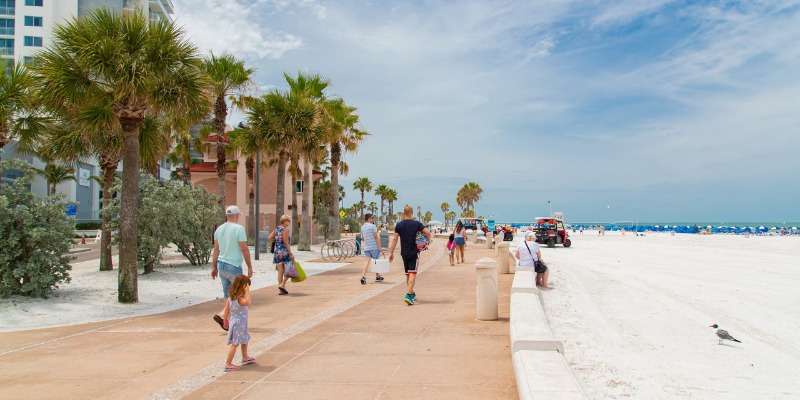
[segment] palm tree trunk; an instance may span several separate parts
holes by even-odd
[[[191,160],[191,156],[189,148],[189,140],[185,138],[184,143],[183,166],[183,181],[186,186],[191,186],[191,173],[190,168],[192,163]]]
[[[122,160],[124,164],[119,232],[120,237],[119,260],[118,301],[122,303],[133,303],[138,302],[137,259],[137,235],[140,156],[139,145],[139,130],[143,122],[141,118],[120,118],[124,135],[123,154]]]
[[[286,165],[288,157],[287,153],[282,150],[279,154],[277,177],[276,200],[276,210],[275,221],[273,229],[279,226],[281,216],[284,215],[285,209],[285,183]]]
[[[298,218],[298,207],[296,186],[297,176],[292,175],[292,207],[291,220],[292,218],[291,227],[291,244],[294,245],[298,244],[299,236],[299,230],[300,228]]]
[[[304,168],[303,200],[302,213],[302,221],[298,246],[298,250],[303,251],[310,251],[311,223],[311,203],[313,187],[312,176],[312,167],[310,162],[306,160]]]
[[[339,198],[339,166],[341,159],[341,145],[338,141],[331,144],[331,195],[332,203],[330,208],[332,213],[329,224],[329,235],[331,239],[336,240],[341,238]]]
[[[248,220],[248,234],[252,236],[255,232],[257,238],[257,232],[256,228],[257,224],[257,216],[255,216],[255,205],[254,200],[255,196],[254,191],[254,166],[255,162],[252,157],[247,157],[245,164],[248,183],[248,214],[250,217]]]
[[[363,189],[361,191],[361,200],[360,209],[361,213],[360,216],[360,220],[363,220],[364,214],[364,209],[365,205],[364,201],[365,197],[365,193]]]
[[[218,178],[218,189],[217,194],[220,198],[221,217],[222,221],[226,220],[224,211],[226,199],[226,185],[225,181],[226,169],[226,157],[223,137],[225,132],[225,122],[227,115],[227,106],[224,97],[218,97],[215,104],[215,121],[217,133],[217,140],[216,151],[217,155],[216,170]]]
[[[111,219],[110,215],[102,214],[101,231],[101,248],[100,271],[108,271],[113,269],[111,246],[111,233],[109,225]],[[103,172],[103,196],[102,203],[104,208],[109,206],[111,199],[111,187],[113,184],[114,175],[120,159],[112,160],[102,155],[100,159]]]

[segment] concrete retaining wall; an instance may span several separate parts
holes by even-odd
[[[510,314],[510,336],[513,364],[520,399],[587,399],[586,394],[564,358],[563,342],[554,338],[550,328],[541,302],[539,290],[535,285],[535,273],[532,268],[517,267],[511,289]]]

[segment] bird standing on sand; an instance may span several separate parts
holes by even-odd
[[[720,329],[719,328],[717,324],[714,324],[710,326],[710,327],[714,328],[719,339],[719,345],[723,344],[723,340],[728,340],[740,343],[742,342],[738,340],[731,336],[726,330]]]

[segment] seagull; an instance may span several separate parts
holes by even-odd
[[[738,340],[731,336],[726,330],[721,329],[720,330],[718,324],[714,324],[709,327],[715,328],[716,332],[717,337],[718,336],[720,346],[723,342],[723,340],[728,340],[740,343],[742,342]]]

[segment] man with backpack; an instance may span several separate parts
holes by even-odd
[[[421,232],[425,237],[429,244],[431,240],[431,233],[422,223],[413,219],[414,212],[412,207],[407,205],[404,209],[404,219],[395,226],[395,234],[390,249],[389,261],[392,262],[394,257],[394,252],[399,238],[400,239],[401,251],[407,283],[407,293],[404,300],[409,306],[415,304],[416,295],[414,291],[415,278],[418,271],[420,249],[417,244],[417,234]]]

